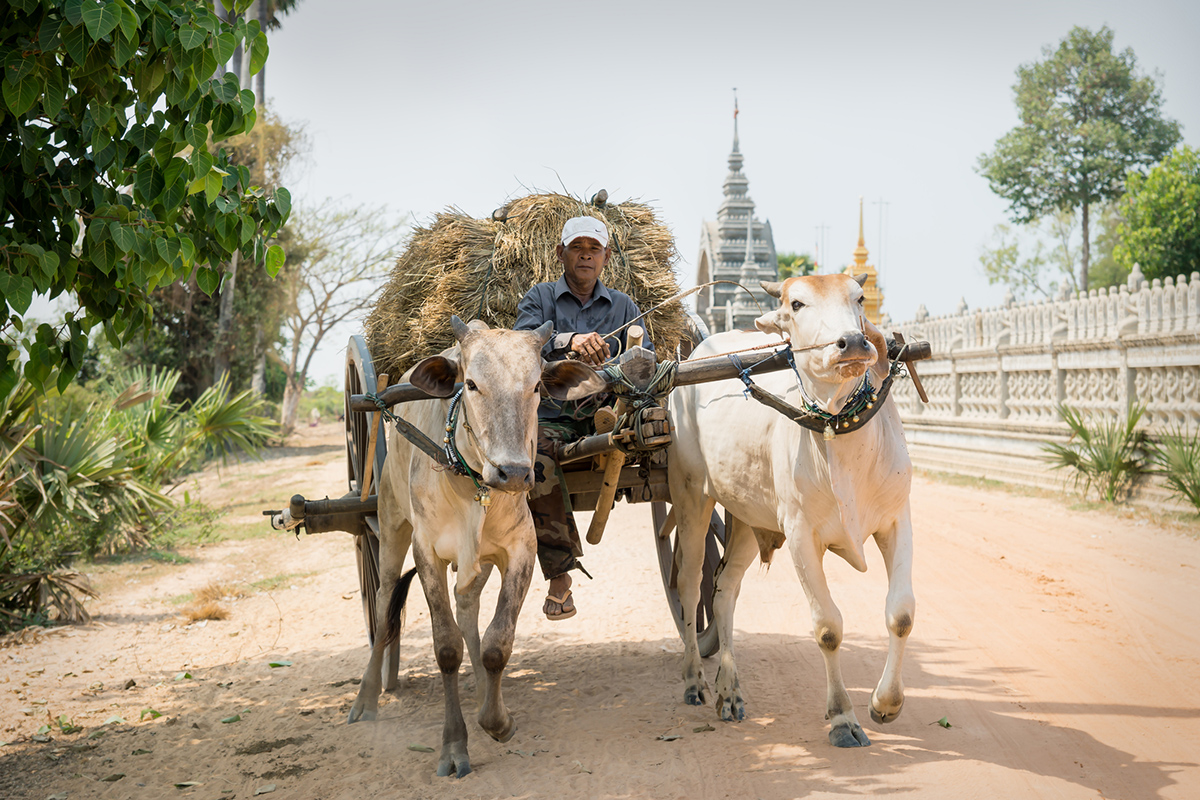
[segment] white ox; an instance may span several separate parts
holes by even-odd
[[[493,739],[508,741],[516,726],[501,697],[500,680],[512,650],[516,622],[531,580],[536,552],[536,537],[525,494],[532,487],[539,387],[558,399],[578,399],[605,388],[605,382],[591,369],[575,361],[543,363],[539,351],[551,334],[551,322],[533,331],[492,330],[477,320],[468,326],[454,316],[452,323],[458,346],[417,364],[404,378],[435,397],[450,397],[458,380],[465,383],[456,441],[463,457],[492,491],[487,509],[476,500],[477,489],[471,478],[436,469],[431,458],[393,430],[379,485],[379,531],[380,587],[377,598],[377,636],[348,722],[375,719],[383,679],[385,654],[397,637],[411,573],[401,575],[409,543],[430,611],[436,659],[443,678],[445,716],[438,776],[462,776],[470,772],[466,729],[459,700],[458,675],[465,640],[471,657],[480,703],[477,722]],[[440,445],[446,435],[447,399],[406,402],[402,416]],[[494,616],[481,641],[478,627],[479,597],[493,564],[501,571],[502,583]],[[457,568],[458,620],[451,610],[447,579],[447,566]]]
[[[744,394],[742,382],[733,380],[679,387],[672,393],[671,408],[676,434],[669,455],[669,484],[682,548],[678,585],[685,616],[684,700],[699,706],[706,700],[695,622],[708,521],[715,503],[720,503],[733,517],[714,597],[714,620],[721,648],[716,684],[717,704],[721,719],[740,720],[745,716],[732,647],[733,612],[743,574],[758,554],[767,562],[785,538],[810,606],[814,634],[826,664],[829,740],[839,748],[869,745],[844,686],[838,655],[843,633],[842,617],[830,594],[821,562],[828,549],[865,572],[864,543],[872,535],[882,553],[889,580],[884,621],[890,634],[888,659],[869,705],[875,722],[895,720],[904,702],[900,663],[916,610],[911,585],[912,536],[909,505],[911,466],[898,413],[890,397],[867,425],[828,440]],[[800,408],[807,402],[829,414],[838,414],[859,389],[867,372],[876,391],[888,373],[885,340],[863,315],[861,282],[844,274],[795,278],[762,287],[782,301],[782,306],[755,321],[761,332],[730,332],[712,336],[694,351],[693,359],[740,350],[776,340],[767,334],[781,334],[790,340],[799,373],[781,371],[753,377],[756,383]]]

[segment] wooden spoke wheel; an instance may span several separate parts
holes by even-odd
[[[707,532],[703,573],[701,584],[701,595],[696,617],[698,643],[702,657],[708,657],[717,651],[719,644],[716,627],[712,625],[713,604],[716,574],[723,555],[726,538],[726,524],[714,510]],[[662,502],[653,502],[652,515],[659,566],[670,612],[682,640],[684,633],[683,611],[677,584],[679,564],[679,535],[677,530],[664,531],[663,527],[668,518],[669,506]],[[682,360],[690,354],[693,348],[708,336],[708,330],[702,319],[694,313],[689,313],[688,339],[681,341],[677,357]]]
[[[717,651],[719,644],[717,630],[713,623],[713,601],[715,590],[715,577],[723,555],[726,538],[726,526],[720,515],[714,510],[707,533],[700,597],[696,617],[698,643],[702,657],[708,657]],[[652,504],[652,515],[659,566],[670,613],[682,640],[684,633],[683,609],[677,583],[679,564],[679,534],[677,528],[664,533],[663,527],[668,521],[669,505],[660,501]]]
[[[370,438],[370,428],[375,415],[350,411],[349,404],[351,395],[376,392],[377,376],[364,336],[356,335],[351,337],[347,349],[344,391],[345,397],[345,410],[344,414],[349,491],[361,493],[368,458],[375,458],[372,468],[373,486],[382,471],[386,450],[386,437],[382,426],[373,453],[368,453]],[[362,527],[355,537],[356,555],[364,618],[369,642],[373,644],[375,636],[376,598],[380,583],[379,568],[379,543],[376,532],[378,525],[377,518],[372,516],[363,518]]]

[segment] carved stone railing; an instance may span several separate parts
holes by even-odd
[[[1125,418],[1132,403],[1146,407],[1143,423],[1154,433],[1177,427],[1200,430],[1200,275],[1146,282],[1136,268],[1126,285],[1019,305],[1010,299],[1003,307],[970,311],[962,301],[956,314],[930,318],[922,306],[913,320],[885,327],[931,343],[934,358],[918,366],[930,403],[921,404],[910,382],[899,382],[892,392],[904,420],[914,460],[918,465],[1028,483],[1044,483],[1049,475],[1040,445],[1048,441],[1064,441],[1067,430],[1056,410],[1060,403],[1081,410],[1088,418]]]

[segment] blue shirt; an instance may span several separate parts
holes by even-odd
[[[564,277],[560,277],[557,281],[535,284],[519,302],[515,330],[533,330],[547,321],[553,322],[554,330],[549,341],[543,346],[542,355],[548,361],[560,360],[566,357],[572,336],[579,333],[594,333],[607,334],[635,319],[641,313],[630,297],[597,281],[591,297],[585,305],[572,293]],[[606,339],[612,357],[623,352],[626,344],[626,330]],[[546,399],[539,410],[539,416],[544,419],[558,416],[558,410],[552,407],[553,401]],[[653,345],[647,337],[642,346],[653,351]]]

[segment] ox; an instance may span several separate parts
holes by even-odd
[[[694,705],[705,704],[705,688],[695,624],[707,525],[715,503],[720,503],[732,518],[714,597],[714,622],[721,647],[715,697],[721,719],[742,720],[745,714],[732,647],[733,612],[743,575],[757,554],[768,564],[773,551],[786,540],[810,607],[814,634],[825,661],[830,742],[839,747],[865,746],[871,743],[858,722],[842,678],[839,656],[844,624],[832,599],[821,564],[827,549],[865,572],[864,543],[872,535],[883,557],[889,581],[884,620],[890,635],[887,662],[869,705],[875,722],[893,721],[903,708],[902,654],[916,611],[911,586],[910,463],[898,413],[890,398],[862,428],[835,435],[814,433],[744,394],[742,383],[726,381],[680,387],[673,392],[671,406],[676,435],[669,454],[669,481],[680,544],[679,592],[685,614],[684,699]],[[888,374],[885,338],[864,317],[861,285],[866,276],[827,275],[792,278],[780,283],[762,283],[764,289],[782,301],[782,306],[755,321],[760,332],[728,332],[708,338],[692,355],[696,359],[769,343],[779,333],[790,341],[797,369],[755,377],[759,385],[795,406],[836,416],[852,399],[861,397],[865,378],[876,391]]]
[[[466,729],[460,705],[458,679],[465,638],[476,680],[479,725],[497,741],[508,741],[516,726],[501,697],[500,679],[512,651],[516,621],[531,580],[537,543],[525,494],[532,486],[540,386],[557,399],[580,399],[605,388],[606,382],[591,369],[573,360],[544,364],[539,352],[553,330],[549,322],[534,331],[491,330],[479,320],[467,325],[455,316],[451,321],[458,346],[418,363],[404,378],[437,399],[451,396],[458,381],[462,383],[459,435],[449,430],[447,399],[416,401],[405,406],[405,418],[437,443],[454,436],[463,459],[479,476],[490,504],[479,503],[480,492],[471,478],[435,469],[432,459],[394,430],[379,485],[380,586],[377,597],[377,636],[348,722],[375,718],[383,681],[385,653],[398,637],[404,603],[412,573],[401,574],[409,544],[430,611],[436,661],[443,678],[445,715],[438,775],[460,777],[470,772]],[[494,564],[503,579],[494,616],[480,642],[478,623],[480,593]],[[456,568],[457,622],[450,606],[446,567]]]

